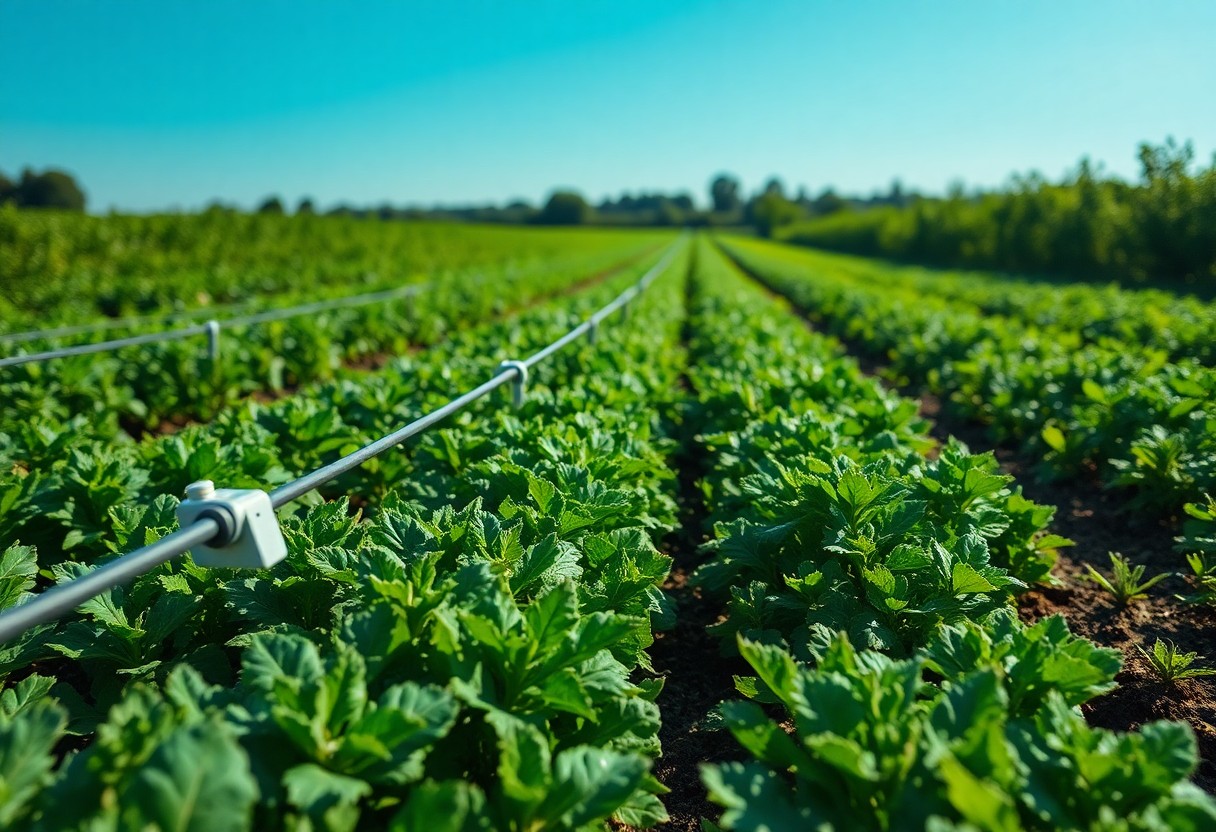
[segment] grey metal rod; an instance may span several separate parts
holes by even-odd
[[[430,289],[432,284],[413,284],[409,286],[379,292],[333,299],[242,316],[236,316],[217,320],[225,327],[242,326],[295,317],[335,309],[369,304],[401,297],[412,297],[425,288]],[[0,368],[66,357],[114,350],[129,346],[178,340],[201,334],[210,334],[207,323],[185,328],[133,336],[125,338],[68,347],[0,359]]]
[[[451,401],[446,405],[414,421],[394,432],[328,465],[277,489],[270,494],[272,505],[277,509],[332,480],[386,450],[402,443],[512,380],[519,372],[508,368],[476,388]]]
[[[134,336],[107,341],[61,348],[44,352],[13,356],[0,359],[0,368],[73,356],[116,350],[121,348],[145,344],[178,340],[205,334],[208,328],[204,325],[175,330]]]
[[[249,314],[215,319],[224,327],[246,326],[343,308],[347,308],[400,298],[414,297],[424,291],[436,288],[434,283],[428,282],[374,292],[336,298]],[[172,330],[0,359],[0,368],[65,357],[113,350],[128,346],[181,339],[205,332],[205,327],[195,326],[176,330]],[[151,316],[47,330],[0,334],[0,343],[16,343],[107,329],[124,328],[150,322],[184,319],[214,312],[222,306],[163,317]],[[483,274],[470,277],[468,285],[478,285],[488,280]]]
[[[100,321],[94,323],[12,333],[0,333],[0,343],[18,343],[114,329],[124,329],[201,317],[209,315],[214,316],[222,310],[237,310],[251,306],[250,302],[236,304],[226,304],[182,312]],[[232,326],[244,325],[287,318],[319,311],[368,304],[397,297],[411,297],[436,287],[434,283],[428,282],[401,287],[269,310],[262,312],[216,319],[222,324]],[[469,277],[468,285],[478,285],[487,281],[485,274],[476,274]]]
[[[251,304],[241,303],[199,308],[193,311],[98,321],[93,323],[38,330],[34,330],[0,334],[0,343],[18,343],[39,340],[48,340],[65,336],[117,329],[133,329],[146,326],[159,325],[208,316],[226,309],[243,309]]]
[[[0,343],[16,343],[35,340],[43,340],[77,334],[115,329],[125,329],[215,315],[223,310],[240,310],[252,306],[251,302],[237,304],[218,305],[185,312],[101,321],[94,323],[39,330],[0,334]],[[259,316],[273,314],[284,317],[290,317],[331,308],[360,305],[394,297],[399,294],[403,297],[418,293],[424,288],[430,288],[432,284],[424,283],[373,292],[269,310],[265,312],[219,318],[220,322],[233,324],[257,322]],[[472,279],[480,281],[485,279],[480,275]]]
[[[588,333],[593,326],[589,320],[582,323],[560,338],[522,361],[525,366],[530,368],[543,361],[562,349],[570,343]]]
[[[67,614],[91,598],[117,586],[124,584],[157,566],[179,556],[193,547],[214,538],[220,529],[215,520],[206,518],[167,536],[154,543],[118,558],[73,581],[47,590],[24,603],[0,612],[0,642],[7,642],[38,625],[50,622]]]
[[[361,295],[338,298],[278,309],[274,309],[259,313],[222,319],[224,326],[240,326],[285,319],[302,315],[336,309],[370,304],[382,301],[413,296],[425,289],[433,288],[432,284],[424,283]]]

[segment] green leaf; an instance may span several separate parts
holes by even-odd
[[[780,725],[769,719],[760,706],[752,702],[729,702],[722,703],[721,712],[728,727],[740,744],[758,759],[776,768],[796,770],[807,765],[807,757]]]
[[[289,802],[310,818],[318,829],[323,829],[329,832],[349,832],[355,828],[360,816],[359,801],[372,793],[371,785],[362,780],[334,773],[314,764],[310,763],[293,767],[284,773],[282,782],[287,792]]]
[[[58,705],[46,700],[42,700],[11,715],[0,718],[0,828],[16,829],[30,803],[48,782],[55,759],[53,749],[62,736],[67,723],[67,715]]]
[[[730,763],[716,766],[702,766],[701,775],[711,801],[725,808],[720,823],[723,828],[748,832],[775,832],[787,830],[807,830],[820,828],[818,824],[828,819],[816,815],[808,805],[796,806],[789,788],[780,774],[755,763]],[[853,819],[839,818],[840,826],[825,826],[821,828],[853,829]]]
[[[504,799],[517,817],[528,818],[545,799],[549,791],[550,750],[544,737],[539,730],[502,711],[490,711],[484,716],[496,731],[500,751],[498,768],[499,784]]]
[[[440,783],[426,782],[411,790],[402,809],[395,815],[389,826],[390,832],[417,832],[422,829],[431,832],[490,832],[495,828],[485,809],[485,797],[476,786],[460,781],[450,781]]]
[[[619,823],[637,829],[649,829],[670,821],[667,810],[658,796],[649,792],[635,791],[628,801],[614,812],[613,819]]]
[[[8,547],[0,558],[0,609],[4,609],[16,603],[33,588],[38,570],[36,551],[31,547],[14,545]]]
[[[330,711],[325,715],[331,733],[338,733],[344,725],[360,716],[364,711],[367,701],[366,672],[362,656],[351,649],[342,649],[326,673],[322,683],[326,692],[325,703]]]
[[[272,690],[276,681],[285,680],[296,684],[315,681],[321,678],[324,672],[317,646],[301,635],[259,634],[252,639],[242,656],[242,682],[248,686],[263,690]]]
[[[1058,453],[1064,453],[1067,446],[1067,441],[1063,432],[1057,427],[1053,425],[1048,425],[1043,428],[1041,432],[1041,436],[1044,441],[1050,448]]]
[[[737,641],[741,656],[754,668],[762,681],[784,702],[791,705],[797,689],[798,669],[792,657],[786,652],[778,647],[751,641],[740,636]]]
[[[596,712],[591,698],[573,668],[566,668],[547,677],[541,685],[541,695],[545,702],[557,710],[572,713],[592,721],[596,721]]]
[[[633,793],[641,784],[648,768],[647,762],[640,755],[630,755],[588,747],[577,747],[560,752],[554,763],[553,784],[539,814],[564,828],[577,828],[609,817],[625,804]]]
[[[962,817],[980,829],[995,832],[1019,832],[1023,829],[1012,796],[995,783],[980,778],[971,773],[953,755],[946,755],[937,762],[937,769],[946,786],[946,791],[949,801]]]
[[[241,832],[252,829],[252,814],[258,795],[247,756],[221,722],[208,722],[175,729],[157,748],[150,758],[126,781],[118,799],[127,828],[154,828],[162,832]]]
[[[967,563],[956,562],[953,567],[952,574],[952,585],[954,594],[959,595],[965,594],[991,592],[998,588]]]
[[[553,589],[536,599],[527,608],[524,613],[530,639],[535,643],[537,653],[542,656],[560,650],[574,631],[578,618],[577,598],[572,584],[567,583]]]
[[[558,489],[551,483],[528,472],[527,476],[529,495],[536,504],[541,514],[546,515],[550,513],[550,506]]]
[[[56,678],[35,674],[31,674],[18,682],[14,687],[6,688],[0,695],[0,715],[10,719],[38,703],[51,689],[56,682]]]
[[[546,591],[566,580],[577,580],[582,572],[577,549],[570,543],[559,540],[556,535],[549,535],[534,545],[527,548],[515,563],[510,576],[510,587],[514,594],[535,595]]]
[[[1057,534],[1047,534],[1040,537],[1035,540],[1035,548],[1039,550],[1055,549],[1073,546],[1076,542]]]

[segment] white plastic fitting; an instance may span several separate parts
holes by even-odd
[[[219,353],[220,323],[216,320],[212,319],[205,322],[204,326],[208,341],[208,358],[213,362],[218,359]]]
[[[503,360],[498,367],[499,373],[515,369],[516,374],[511,384],[513,406],[517,409],[523,406],[526,396],[526,390],[528,375],[528,367],[524,362],[512,360]]]
[[[186,487],[186,499],[179,504],[176,514],[180,525],[185,527],[201,519],[214,519],[221,529],[213,539],[192,549],[192,555],[198,565],[213,568],[267,568],[284,559],[287,553],[286,545],[268,493],[255,489],[216,489],[212,481],[203,479]]]

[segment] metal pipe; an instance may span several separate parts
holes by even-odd
[[[208,333],[205,324],[192,327],[157,333],[152,333],[107,341],[61,348],[44,352],[13,356],[0,359],[0,368],[74,356],[115,350],[126,347],[152,343],[179,340]]]
[[[210,541],[220,530],[214,519],[202,519],[149,545],[120,557],[101,566],[84,576],[47,590],[24,603],[0,612],[0,643],[12,640],[35,626],[50,622],[67,614],[91,598],[117,586],[127,583],[140,575],[184,553],[192,547]]]

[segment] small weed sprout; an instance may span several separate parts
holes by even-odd
[[[1133,567],[1120,553],[1112,552],[1110,555],[1112,575],[1109,579],[1090,565],[1086,566],[1088,573],[1087,578],[1112,594],[1119,605],[1126,606],[1132,602],[1147,598],[1147,590],[1166,578],[1171,573],[1161,573],[1143,580],[1146,567],[1142,565]]]
[[[1216,668],[1192,668],[1191,666],[1196,660],[1204,658],[1193,652],[1187,653],[1178,651],[1175,644],[1171,641],[1159,638],[1154,645],[1151,654],[1137,646],[1137,650],[1144,656],[1158,677],[1165,683],[1172,684],[1179,680],[1199,677],[1216,675]]]
[[[1209,604],[1216,603],[1216,559],[1211,559],[1203,553],[1193,553],[1185,556],[1193,574],[1193,582],[1198,592],[1185,596],[1179,596],[1184,602],[1199,604]]]

